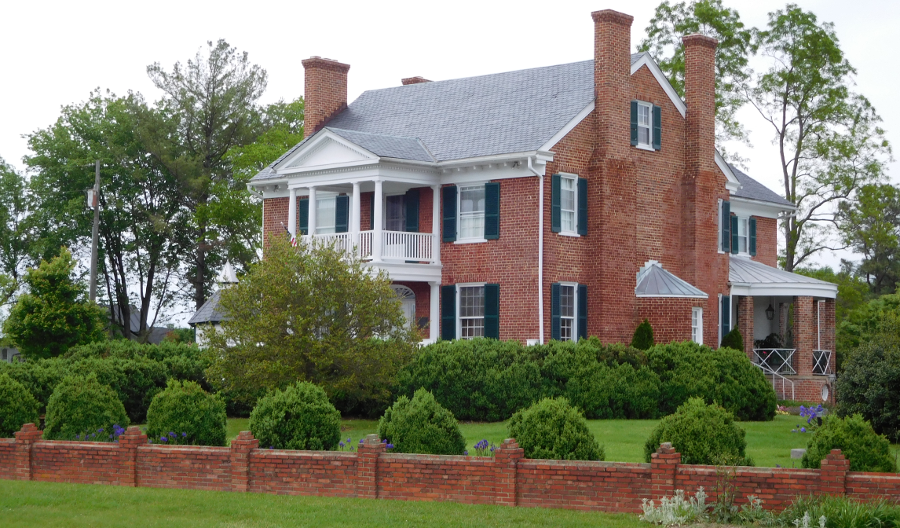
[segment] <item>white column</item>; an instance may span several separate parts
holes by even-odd
[[[430,304],[429,327],[430,332],[429,337],[432,342],[436,342],[439,337],[440,314],[439,311],[439,282],[429,282],[430,286]]]
[[[296,235],[297,220],[296,215],[297,204],[296,193],[296,189],[292,188],[289,192],[289,199],[288,222],[288,230],[292,236]]]
[[[309,196],[308,227],[308,234],[311,236],[315,234],[316,230],[316,214],[317,210],[316,193],[316,187],[309,187]]]
[[[373,261],[378,262],[382,261],[383,235],[383,183],[380,179],[375,181],[374,204],[374,226],[372,254],[373,254]]]
[[[433,236],[432,243],[432,248],[433,262],[440,265],[441,229],[441,218],[440,211],[441,201],[440,196],[441,186],[439,185],[431,186],[433,193],[432,229]]]
[[[351,244],[356,247],[356,254],[359,255],[360,249],[360,240],[359,236],[361,224],[361,203],[360,186],[359,182],[353,182],[353,187],[350,208],[350,230]]]

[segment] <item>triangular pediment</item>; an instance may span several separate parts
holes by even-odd
[[[335,166],[353,164],[377,159],[377,157],[363,148],[333,134],[326,130],[319,133],[319,137],[301,148],[277,166],[276,170],[281,171],[287,169],[293,170],[319,168],[326,166]]]

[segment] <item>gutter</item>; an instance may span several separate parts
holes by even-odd
[[[544,217],[543,213],[544,207],[544,175],[535,170],[532,164],[532,156],[527,157],[527,168],[535,175],[539,177],[539,199],[538,218],[539,232],[538,241],[539,245],[538,264],[538,296],[539,336],[539,343],[544,345],[544,313],[543,290],[543,266],[544,244]]]

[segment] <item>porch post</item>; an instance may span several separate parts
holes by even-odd
[[[374,202],[374,209],[373,214],[375,226],[374,224],[372,255],[374,263],[382,261],[383,237],[383,183],[380,179],[375,181]]]
[[[814,300],[809,296],[794,296],[794,323],[793,328],[794,344],[797,369],[798,376],[811,376],[813,364],[813,351],[816,345],[817,331],[815,323]]]
[[[439,311],[439,292],[440,282],[429,282],[430,288],[430,302],[429,325],[429,338],[432,342],[436,342],[439,337],[440,314]]]
[[[288,225],[288,230],[291,235],[294,236],[296,235],[297,220],[296,215],[297,209],[297,205],[296,188],[291,188],[289,191]]]
[[[441,185],[431,186],[433,196],[432,219],[432,255],[434,264],[440,264],[441,225],[440,218],[441,218],[440,211],[441,204],[440,195]],[[433,327],[432,333],[433,337],[437,331]],[[432,289],[436,288],[438,286],[433,286]],[[432,304],[434,307],[434,300]]]
[[[748,296],[742,296],[738,298],[737,316],[738,322],[738,328],[743,338],[744,350],[748,357],[753,361],[754,335],[754,297]]]
[[[316,215],[317,211],[316,188],[312,186],[309,189],[309,197],[308,228],[308,234],[312,237],[316,231]]]
[[[352,186],[353,186],[350,210],[350,218],[351,244],[356,247],[356,252],[357,256],[360,256],[360,241],[359,237],[361,222],[361,205],[360,186],[359,182],[353,182]]]

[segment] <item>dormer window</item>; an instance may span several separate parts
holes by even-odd
[[[631,145],[644,150],[659,150],[661,147],[661,108],[648,102],[640,101],[631,101]]]

